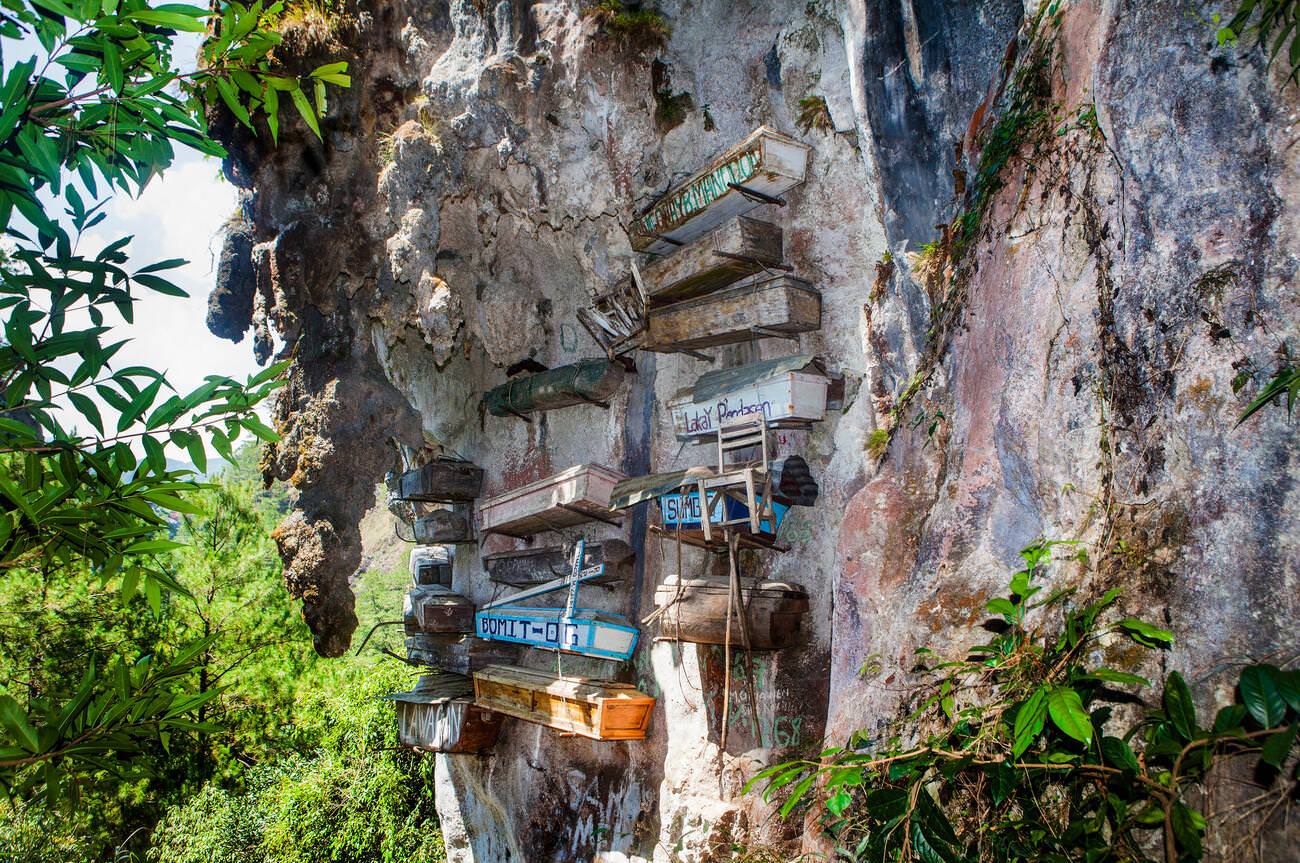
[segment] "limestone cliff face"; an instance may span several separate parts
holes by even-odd
[[[645,52],[603,38],[573,2],[365,2],[352,7],[330,37],[291,32],[287,53],[306,66],[341,53],[352,62],[353,88],[335,98],[319,142],[289,125],[277,150],[231,130],[230,176],[246,190],[243,223],[232,231],[212,312],[213,330],[232,337],[251,329],[262,356],[279,348],[296,361],[277,417],[285,436],[265,466],[300,489],[297,510],[278,531],[289,590],[302,601],[322,654],[341,654],[356,624],[347,580],[360,562],[357,523],[394,456],[389,440],[440,442],[488,469],[488,495],[584,461],[634,474],[709,461],[673,439],[666,400],[711,365],[683,355],[638,354],[638,372],[609,409],[574,407],[525,422],[480,415],[477,399],[523,356],[553,365],[600,353],[574,316],[592,292],[627,274],[631,252],[624,225],[657,196],[764,123],[811,144],[810,179],[771,214],[785,226],[788,263],[823,292],[823,327],[798,343],[848,378],[844,412],[782,444],[809,459],[823,492],[815,509],[795,510],[785,530],[790,553],[746,555],[746,571],[805,584],[814,596],[808,644],[759,659],[755,711],[741,688],[734,696],[726,752],[718,751],[723,664],[719,651],[644,638],[627,668],[565,656],[565,672],[625,678],[659,699],[645,743],[592,743],[512,721],[492,757],[438,756],[440,815],[456,860],[726,860],[732,840],[790,850],[817,840],[739,790],[759,767],[895,717],[896,686],[915,646],[955,649],[978,638],[984,602],[1004,585],[1021,547],[1040,536],[1080,541],[1088,561],[1057,568],[1054,579],[1087,593],[1121,585],[1129,607],[1168,622],[1180,641],[1161,661],[1215,685],[1219,662],[1295,652],[1300,560],[1295,430],[1278,407],[1235,429],[1235,417],[1297,339],[1297,93],[1255,53],[1215,48],[1207,15],[1178,0],[1061,2],[888,0],[661,1],[672,37]],[[588,537],[623,535],[639,553],[635,580],[598,596],[603,606],[639,619],[651,609],[654,583],[676,568],[675,549],[648,535],[643,513],[621,530],[600,525]],[[455,588],[479,602],[493,596],[473,548],[456,558]],[[791,352],[792,343],[773,340],[714,351],[718,367]],[[824,98],[826,127],[796,132],[801,99]],[[687,574],[719,565],[687,549]],[[554,669],[556,657],[537,653],[524,663]]]

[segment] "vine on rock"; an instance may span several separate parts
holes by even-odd
[[[911,712],[889,737],[867,740],[856,734],[845,746],[826,749],[817,760],[791,761],[763,770],[746,787],[765,786],[765,798],[785,798],[779,812],[785,817],[820,797],[821,824],[836,844],[836,860],[959,863],[994,861],[1194,861],[1202,859],[1212,815],[1201,790],[1233,762],[1244,758],[1255,796],[1239,806],[1259,824],[1284,812],[1300,788],[1296,742],[1300,716],[1300,672],[1267,665],[1246,666],[1237,683],[1238,699],[1204,725],[1187,682],[1176,670],[1166,677],[1159,705],[1148,705],[1137,694],[1150,683],[1136,674],[1106,665],[1100,656],[1121,653],[1126,639],[1145,649],[1166,649],[1172,645],[1172,633],[1132,616],[1104,624],[1121,592],[1113,589],[1094,602],[1071,607],[1072,590],[1057,590],[1040,599],[1055,548],[1073,543],[1039,541],[1020,552],[1026,566],[1011,578],[1009,596],[994,598],[986,607],[998,618],[986,625],[997,634],[950,662],[925,647],[917,651],[924,680],[912,693]],[[1059,632],[1035,623],[1041,608],[1062,611]]]

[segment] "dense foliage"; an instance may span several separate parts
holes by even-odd
[[[1178,672],[1168,673],[1159,705],[1147,705],[1138,695],[1149,682],[1134,673],[1102,664],[1106,653],[1126,654],[1124,641],[1154,650],[1170,646],[1173,634],[1134,617],[1103,623],[1121,593],[1113,589],[1093,602],[1071,607],[1069,589],[1040,598],[1055,543],[1039,542],[1022,551],[1027,566],[1011,579],[1010,595],[989,601],[994,637],[948,662],[924,647],[918,652],[924,681],[915,689],[911,715],[879,739],[855,738],[812,761],[789,762],[762,771],[750,785],[765,783],[767,796],[784,796],[781,813],[786,816],[820,792],[823,826],[836,842],[838,860],[940,863],[975,861],[1200,861],[1208,823],[1203,785],[1232,761],[1245,760],[1247,769],[1234,778],[1254,795],[1237,811],[1266,822],[1297,790],[1297,725],[1300,721],[1300,672],[1258,665],[1240,671],[1237,700],[1204,725],[1188,685]],[[1060,626],[1049,628],[1042,619],[1047,608],[1062,611]]]

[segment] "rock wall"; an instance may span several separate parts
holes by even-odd
[[[214,117],[232,146],[227,174],[246,191],[243,220],[232,228],[211,313],[213,331],[293,357],[292,381],[277,409],[284,440],[267,454],[266,470],[299,488],[298,509],[278,532],[289,590],[301,599],[323,655],[342,653],[356,624],[347,583],[359,560],[358,521],[393,458],[392,440],[443,445],[487,468],[487,495],[593,460],[632,474],[708,462],[707,448],[683,447],[672,437],[667,399],[705,370],[791,352],[794,344],[776,339],[715,350],[714,365],[683,355],[637,354],[637,375],[607,410],[583,405],[524,421],[481,415],[478,398],[524,356],[552,365],[600,353],[574,316],[592,292],[627,274],[631,252],[624,226],[654,198],[764,123],[811,144],[810,179],[769,214],[785,226],[788,263],[822,290],[823,328],[798,340],[847,377],[846,407],[810,432],[785,434],[780,446],[808,458],[823,492],[815,509],[794,509],[785,529],[788,554],[745,553],[745,572],[807,584],[814,598],[807,645],[757,658],[754,699],[734,690],[726,750],[720,750],[722,652],[644,637],[628,665],[535,653],[524,664],[631,681],[658,700],[646,742],[598,743],[511,721],[492,756],[438,756],[438,808],[454,860],[728,860],[734,844],[792,851],[818,840],[740,789],[758,768],[894,718],[899,676],[917,645],[954,650],[978,637],[984,602],[1004,586],[1022,546],[1040,536],[1080,541],[1088,560],[1056,568],[1054,579],[1087,593],[1123,585],[1126,607],[1166,621],[1180,640],[1160,661],[1219,687],[1224,661],[1294,655],[1300,602],[1295,431],[1278,407],[1236,429],[1236,416],[1297,337],[1296,92],[1255,53],[1214,47],[1209,11],[1176,0],[1051,3],[906,0],[665,1],[658,5],[672,32],[663,47],[619,44],[570,2],[365,2],[325,26],[290,29],[284,56],[305,68],[342,55],[352,62],[353,88],[334,99],[319,142],[287,121],[277,150]],[[604,608],[643,618],[661,575],[677,570],[676,549],[652,536],[641,511],[621,529],[599,525],[584,535],[625,537],[639,553],[634,583],[592,592]],[[516,544],[499,537],[457,555],[454,587],[479,602],[494,596],[478,557]],[[825,99],[824,128],[795,129],[806,96]],[[687,548],[682,570],[720,572],[720,562]]]

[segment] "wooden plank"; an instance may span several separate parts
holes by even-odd
[[[693,643],[721,644],[725,642],[730,590],[725,580],[688,579],[679,586],[676,576],[670,576],[655,592],[655,606],[666,609],[658,620],[661,637]],[[806,590],[797,584],[765,583],[756,587],[742,589],[742,605],[746,607],[752,648],[763,650],[783,649],[800,643],[806,637],[803,624],[810,605]],[[738,621],[733,618],[732,637],[734,642]]]
[[[767,127],[760,127],[742,142],[721,155],[708,166],[663,196],[630,226],[629,234],[633,249],[665,255],[709,232],[727,220],[750,211],[761,204],[738,191],[732,184],[737,184],[765,195],[777,197],[805,180],[809,146]]]
[[[565,678],[530,669],[504,666],[491,666],[474,674],[475,703],[482,707],[562,731],[600,740],[644,739],[655,700],[626,684],[577,678]]]
[[[725,290],[651,310],[649,314],[646,350],[671,352],[744,342],[756,338],[794,335],[821,329],[821,295],[805,281],[786,275],[772,277],[753,277]]]
[[[495,533],[518,537],[528,537],[545,531],[582,524],[594,520],[608,520],[617,517],[609,508],[610,494],[615,483],[626,478],[623,474],[598,464],[577,465],[565,471],[484,500],[479,505],[480,532]]]
[[[657,259],[646,266],[642,273],[652,307],[658,306],[710,293],[771,267],[779,267],[783,259],[782,229],[778,225],[746,217],[739,217],[728,222],[716,231],[669,256]]]
[[[403,473],[396,481],[395,496],[400,499],[414,501],[449,503],[474,501],[481,493],[484,471],[468,461],[440,456],[413,470]]]
[[[570,563],[566,550],[557,544],[545,547],[502,552],[483,556],[482,561],[490,580],[495,583],[521,587],[533,586],[563,576],[569,571]],[[587,543],[583,568],[604,564],[606,574],[586,582],[590,584],[608,584],[630,576],[635,562],[635,553],[625,541],[615,539]]]

